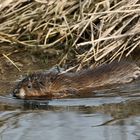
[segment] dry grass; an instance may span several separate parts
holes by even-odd
[[[85,65],[89,65],[92,61],[106,61],[104,60],[112,61],[115,59],[120,59],[124,56],[129,56],[136,47],[140,47],[140,0],[102,0],[104,1],[94,0],[47,0],[6,0],[1,2],[0,9],[0,43],[7,42],[11,44],[21,45],[27,48],[31,48],[31,49],[35,47],[42,50],[49,50],[54,51],[58,50],[60,58],[59,64],[63,64],[74,59],[77,65],[78,70]]]

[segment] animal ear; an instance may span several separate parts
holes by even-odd
[[[41,86],[45,86],[44,85],[43,79],[42,81],[40,80],[38,82]]]

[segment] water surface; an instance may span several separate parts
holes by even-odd
[[[131,84],[116,86],[112,88],[107,88],[96,91],[95,97],[90,98],[70,99],[63,99],[47,101],[28,101],[18,100],[14,99],[8,95],[1,97],[0,118],[0,140],[47,140],[45,139],[53,140],[109,140],[140,140],[140,81],[137,81]],[[7,105],[5,102],[6,99]]]

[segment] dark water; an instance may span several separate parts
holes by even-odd
[[[126,85],[115,86],[114,88],[108,88],[97,91],[94,98],[68,99],[55,100],[49,101],[29,101],[25,102],[20,100],[13,99],[9,96],[0,98],[1,102],[0,113],[0,140],[140,140],[140,81],[136,81],[136,82]],[[7,101],[7,103],[4,102]]]

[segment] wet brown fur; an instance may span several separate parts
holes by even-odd
[[[86,95],[86,91],[93,91],[94,89],[95,88],[107,85],[126,83],[130,82],[135,79],[140,75],[140,69],[136,64],[129,62],[124,61],[120,62],[112,62],[114,63],[104,65],[94,69],[83,70],[75,73],[58,73],[54,72],[44,73],[35,73],[30,75],[21,81],[17,86],[14,91],[14,96],[18,97],[20,98],[19,94],[18,94],[21,88],[25,91],[26,95],[25,95],[24,99],[44,99],[61,98],[79,95],[85,93]]]

